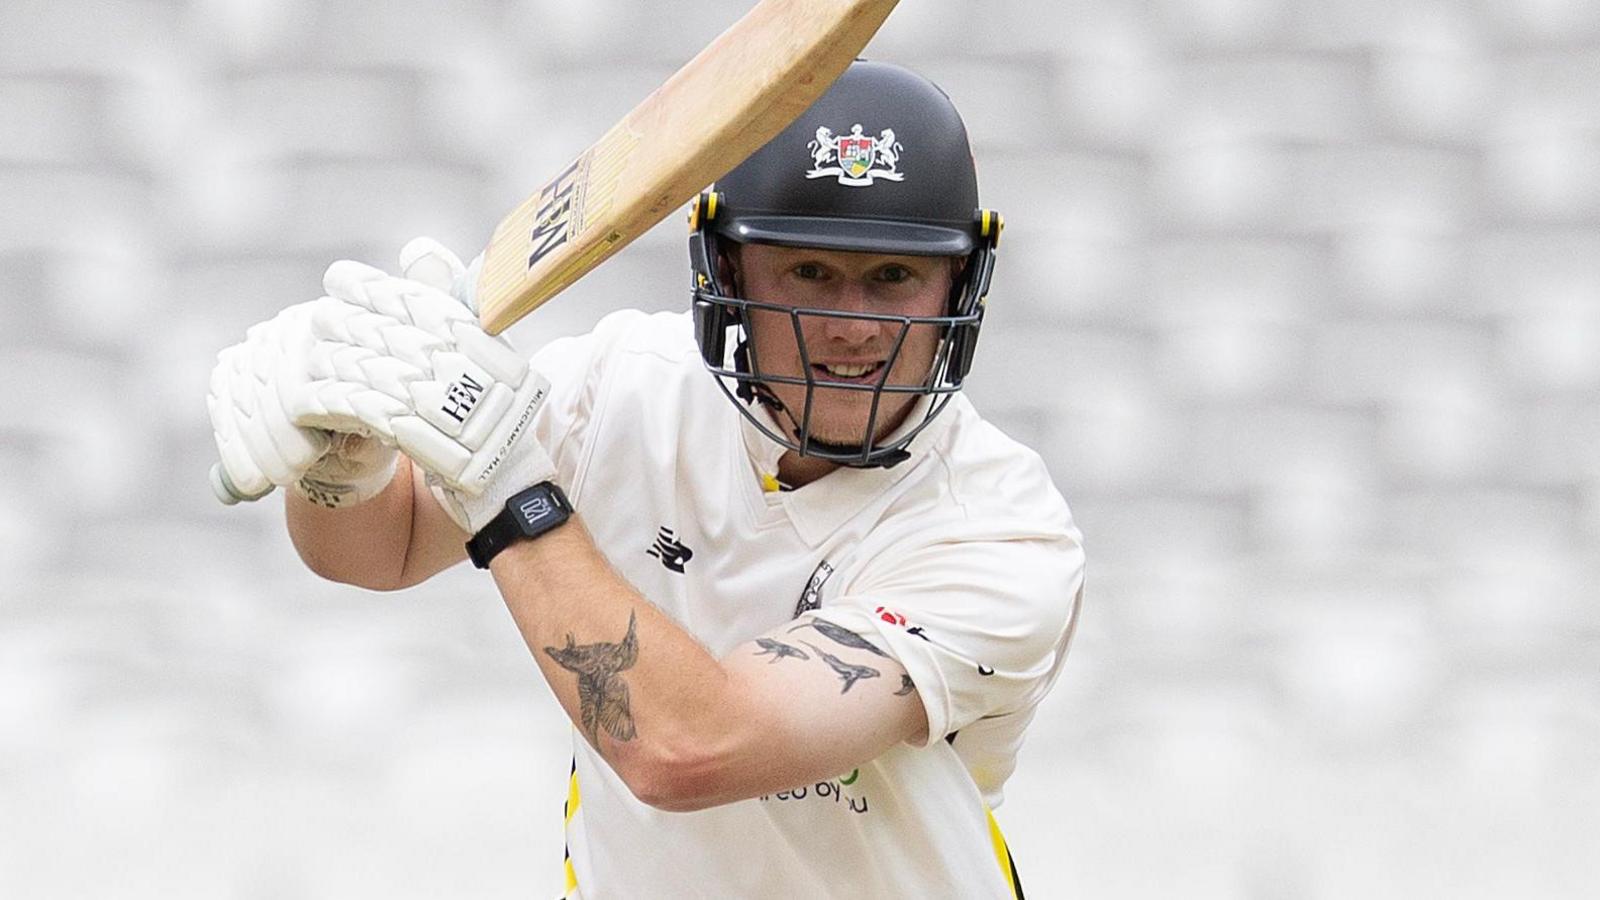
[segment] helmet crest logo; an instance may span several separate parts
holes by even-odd
[[[875,137],[864,134],[861,124],[855,124],[848,135],[836,135],[826,126],[817,128],[815,139],[807,143],[813,167],[806,172],[807,179],[835,176],[840,184],[854,187],[872,185],[877,178],[899,182],[905,175],[897,170],[897,163],[903,148],[892,129],[884,129]]]

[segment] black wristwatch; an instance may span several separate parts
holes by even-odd
[[[553,482],[545,481],[517,493],[508,500],[503,510],[466,543],[467,552],[474,565],[480,569],[487,568],[494,557],[517,541],[534,538],[555,528],[568,520],[573,512],[570,502],[559,486]]]

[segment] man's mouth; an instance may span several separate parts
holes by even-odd
[[[812,366],[813,371],[818,374],[820,380],[849,383],[869,383],[874,381],[883,366],[882,360],[878,362],[851,364],[844,363],[826,364],[816,364]]]

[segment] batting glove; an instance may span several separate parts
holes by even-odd
[[[381,492],[391,479],[398,452],[371,439],[369,430],[353,418],[312,421],[304,414],[314,392],[308,363],[316,341],[312,324],[318,303],[292,305],[272,319],[249,328],[245,340],[220,352],[210,379],[207,402],[223,473],[238,495],[259,498],[276,486],[287,486],[306,499],[332,509],[357,504]]]
[[[290,486],[305,499],[330,508],[348,507],[377,495],[391,480],[399,451],[372,438],[370,430],[352,416],[338,417],[313,401],[308,359],[317,339],[309,324],[314,303],[291,306],[273,319],[250,328],[244,341],[221,351],[209,383],[207,403],[221,465],[213,470],[215,492],[226,502],[260,498],[277,486]],[[400,264],[405,277],[453,292],[471,308],[470,281],[459,258],[430,238],[416,238],[401,249]]]
[[[316,339],[307,362],[313,388],[289,414],[294,423],[348,430],[353,420],[385,443],[394,444],[427,473],[434,495],[460,528],[474,534],[498,513],[512,494],[555,475],[554,462],[530,432],[532,420],[550,386],[505,340],[487,335],[467,307],[435,284],[393,276],[355,261],[335,262],[323,276],[327,296],[313,304],[311,324]],[[424,269],[433,262],[442,273],[458,267],[430,259],[432,251],[409,260],[408,271]],[[442,286],[443,277],[429,277]]]

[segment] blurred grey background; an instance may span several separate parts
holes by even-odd
[[[986,201],[1009,219],[972,396],[1003,429],[1041,450],[1085,531],[1091,561],[1088,603],[1071,664],[1036,724],[1000,816],[1034,898],[1600,897],[1600,5],[1590,0],[1187,0],[1020,2],[906,0],[869,51],[939,80],[967,115]],[[558,893],[569,732],[488,581],[457,569],[422,589],[385,596],[323,583],[298,566],[275,502],[224,510],[205,487],[212,451],[202,396],[214,352],[284,305],[315,297],[324,265],[345,256],[389,267],[405,239],[427,233],[471,255],[505,211],[744,10],[734,0],[413,0],[387,3],[322,0],[5,0],[0,18],[0,891],[5,898],[543,897]],[[689,279],[677,216],[512,332],[528,348],[625,305],[682,309]]]

